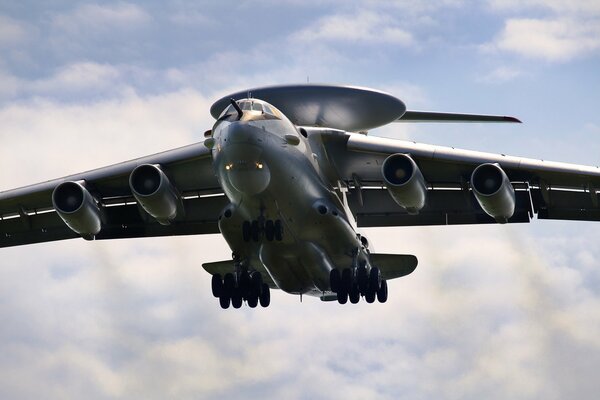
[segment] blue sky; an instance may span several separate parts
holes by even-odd
[[[366,233],[378,252],[416,253],[421,263],[412,276],[390,283],[390,301],[384,305],[338,306],[276,293],[268,310],[221,310],[209,290],[209,278],[200,263],[228,258],[231,253],[220,236],[128,240],[89,243],[77,240],[1,250],[0,264],[0,397],[15,399],[46,398],[246,398],[252,396],[288,398],[408,398],[595,398],[600,386],[595,375],[600,363],[600,223],[536,221],[529,225],[366,229]],[[199,141],[212,122],[208,109],[219,96],[254,86],[312,81],[367,86],[390,92],[405,101],[409,108],[514,115],[525,121],[522,125],[398,124],[374,130],[369,134],[524,156],[596,165],[600,157],[600,7],[599,1],[520,0],[458,1],[280,1],[261,0],[249,2],[2,2],[0,15],[0,191]]]

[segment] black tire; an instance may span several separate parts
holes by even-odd
[[[370,289],[372,288],[367,288],[367,290],[365,294],[365,298],[366,302],[370,304],[374,302],[376,297],[376,292],[372,290]]]
[[[223,282],[220,274],[215,274],[212,276],[211,283],[211,287],[213,296],[217,298],[220,297],[221,294],[223,290]]]
[[[359,302],[360,298],[360,292],[357,283],[353,283],[350,291],[349,292],[349,299],[352,304],[356,304]]]
[[[283,235],[283,227],[281,221],[282,220],[276,220],[274,223],[274,237],[276,241],[282,241]]]
[[[249,221],[243,221],[242,228],[242,234],[244,242],[249,242],[251,238],[251,226]]]
[[[258,294],[255,292],[254,292],[248,297],[247,302],[247,303],[250,308],[254,308],[257,306],[259,298]]]
[[[267,284],[263,283],[261,293],[259,297],[260,305],[265,308],[269,306],[270,302],[270,289]]]
[[[346,304],[348,300],[348,294],[347,289],[346,291],[341,285],[337,293],[337,299],[339,304]]]
[[[330,279],[330,287],[333,292],[337,292],[340,286],[341,282],[341,275],[339,270],[334,268],[330,272],[329,281]]]
[[[348,268],[347,268],[342,271],[341,278],[341,282],[340,286],[345,292],[349,293],[352,287],[353,279],[352,274],[352,270]]]
[[[375,267],[372,267],[369,274],[369,290],[371,290],[375,293],[379,290],[381,283],[381,276],[379,268]]]
[[[224,275],[223,290],[222,292],[226,294],[229,297],[231,297],[235,289],[235,279],[232,273],[228,273]]]
[[[243,302],[242,296],[238,294],[236,295],[235,295],[231,298],[231,302],[232,306],[236,309],[238,309],[242,306]]]
[[[275,229],[273,220],[267,220],[265,223],[265,236],[268,241],[273,241],[275,236]]]
[[[240,274],[240,278],[238,284],[241,295],[244,300],[248,296],[251,288],[251,284],[250,275],[247,271],[242,271]]]
[[[380,289],[377,292],[377,299],[380,303],[384,303],[387,301],[388,295],[388,289],[386,280],[382,280]]]
[[[226,294],[228,293],[222,293],[220,297],[219,298],[219,302],[222,309],[228,309],[230,305],[230,297]]]
[[[252,290],[256,292],[259,296],[260,294],[263,286],[263,282],[261,273],[257,271],[254,271],[250,276],[251,286]]]
[[[368,285],[369,278],[367,270],[365,266],[360,266],[357,268],[356,275],[356,279],[360,293],[364,295],[366,292]]]
[[[260,231],[258,223],[258,221],[254,220],[251,223],[250,231],[251,235],[253,241],[258,242],[260,238]]]

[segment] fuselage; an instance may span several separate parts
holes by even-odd
[[[213,166],[230,204],[222,214],[219,224],[221,232],[243,267],[251,270],[259,264],[263,266],[280,289],[290,293],[320,295],[329,290],[329,274],[332,268],[347,268],[359,262],[368,262],[364,249],[340,198],[331,183],[326,180],[309,142],[283,114],[268,104],[259,100],[250,99],[239,102],[244,109],[242,116],[234,110],[226,110],[213,128]]]

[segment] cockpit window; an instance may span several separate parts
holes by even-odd
[[[265,102],[257,100],[244,99],[246,100],[238,100],[237,103],[246,116],[243,118],[260,119],[281,119],[279,112]],[[231,115],[237,117],[237,111],[233,105],[228,105],[220,115],[218,119],[219,120],[229,119]],[[254,111],[250,114],[254,117],[249,117],[246,111]],[[255,114],[260,112],[260,116]]]

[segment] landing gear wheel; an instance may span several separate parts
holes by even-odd
[[[250,229],[250,233],[253,241],[258,242],[259,240],[260,231],[258,223],[258,221],[254,220],[251,222]]]
[[[275,236],[275,229],[273,220],[267,220],[265,224],[265,236],[268,241],[273,241]]]
[[[214,274],[213,276],[212,274],[211,284],[212,292],[213,296],[219,298],[223,290],[223,282],[220,274]]]
[[[257,306],[261,292],[263,281],[262,283],[262,278],[260,273],[255,271],[250,275],[250,279],[248,292],[247,303],[250,308],[254,308]]]
[[[351,286],[351,290],[349,292],[349,297],[350,301],[352,304],[356,304],[359,302],[360,298],[360,292],[357,283],[353,283]]]
[[[247,303],[250,308],[254,308],[257,306],[259,298],[257,293],[251,293],[247,299]]]
[[[274,237],[276,241],[282,241],[283,231],[283,227],[281,221],[279,219],[274,222]]]
[[[242,234],[244,242],[249,242],[251,237],[251,226],[249,221],[243,221],[242,226]]]
[[[231,297],[234,291],[235,287],[235,279],[232,273],[226,273],[224,277],[223,288],[222,293],[226,294],[229,297]]]
[[[381,285],[381,276],[379,268],[375,267],[372,267],[369,274],[369,290],[373,291],[375,293],[378,291]]]
[[[330,287],[333,292],[337,292],[339,289],[341,282],[341,275],[339,271],[340,270],[333,268],[330,272]]]
[[[340,285],[337,292],[337,299],[339,304],[346,304],[348,300],[348,291],[342,286],[344,285]]]
[[[360,293],[364,295],[366,292],[368,285],[369,278],[368,275],[367,270],[365,266],[359,266],[356,271],[356,279]]]
[[[370,304],[374,302],[376,297],[376,292],[371,289],[372,288],[367,288],[367,290],[365,294],[365,298],[366,302]]]
[[[250,291],[250,283],[251,285],[250,276],[248,272],[249,271],[242,271],[240,274],[238,285],[238,290],[239,290],[242,297],[243,298],[247,298]]]
[[[243,300],[242,294],[241,292],[241,288],[236,288],[235,290],[234,288],[234,293],[231,298],[231,302],[233,307],[237,309],[238,309],[242,306]]]
[[[382,280],[380,289],[377,292],[377,298],[380,303],[384,303],[387,301],[388,295],[388,289],[386,280]]]
[[[270,302],[270,290],[267,284],[263,283],[262,288],[259,299],[260,301],[260,305],[265,308],[269,306]]]
[[[228,294],[226,293],[221,293],[221,296],[219,297],[219,301],[221,308],[226,309],[228,309],[230,305],[230,298]]]
[[[348,268],[347,268],[342,271],[341,280],[341,287],[345,292],[349,293],[351,289],[353,281],[352,276],[352,270]]]

